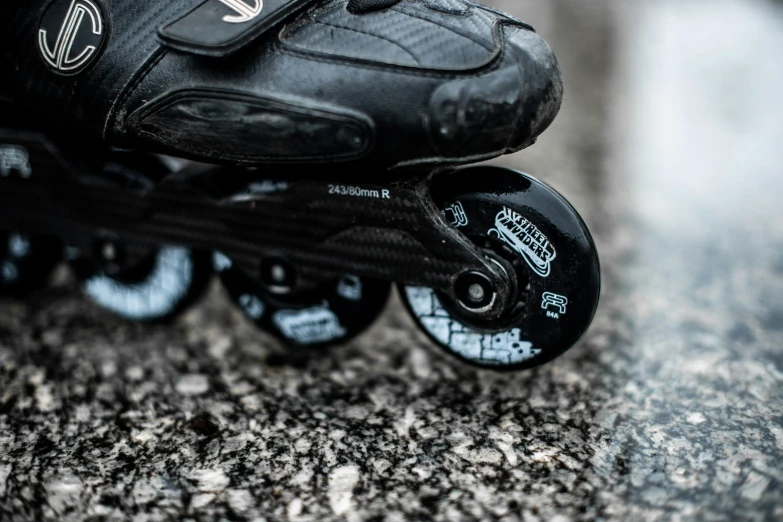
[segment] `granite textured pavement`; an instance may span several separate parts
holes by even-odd
[[[493,3],[531,21],[556,49],[565,72],[567,100],[560,118],[534,148],[499,162],[532,172],[560,190],[576,205],[592,229],[602,257],[604,293],[594,325],[579,345],[555,363],[523,374],[503,375],[473,369],[445,357],[416,330],[395,299],[380,322],[350,345],[307,357],[282,352],[274,341],[251,328],[216,286],[201,304],[168,326],[124,323],[90,304],[63,270],[50,288],[24,301],[0,300],[0,520],[293,520],[459,521],[680,520],[783,520],[783,217],[778,200],[783,193],[779,50],[783,47],[781,6],[764,0],[715,0],[705,12],[698,2],[605,2],[509,0]]]

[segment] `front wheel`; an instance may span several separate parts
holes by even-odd
[[[539,181],[523,173],[494,167],[473,167],[436,177],[431,190],[433,199],[441,210],[446,221],[466,236],[488,256],[515,272],[515,297],[499,319],[488,321],[467,314],[447,297],[430,288],[401,286],[401,296],[412,316],[429,337],[448,352],[474,365],[502,371],[518,370],[543,364],[559,356],[573,346],[589,327],[597,308],[600,290],[600,269],[596,247],[584,222],[571,205],[559,194]]]

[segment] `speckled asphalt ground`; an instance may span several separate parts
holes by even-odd
[[[783,518],[783,218],[777,199],[783,194],[780,103],[773,103],[783,88],[778,62],[783,23],[780,5],[760,0],[711,1],[709,13],[689,2],[637,3],[630,7],[603,2],[510,0],[495,3],[534,23],[560,54],[569,94],[561,117],[535,148],[500,162],[536,173],[564,193],[582,213],[599,243],[604,273],[604,298],[592,329],[576,348],[550,366],[517,375],[498,375],[460,365],[431,346],[394,301],[383,319],[349,346],[307,357],[284,354],[271,339],[253,330],[216,287],[200,305],[169,325],[131,325],[95,308],[80,295],[74,282],[61,271],[52,287],[23,302],[0,300],[0,520],[319,520],[565,521],[570,520],[779,520]]]

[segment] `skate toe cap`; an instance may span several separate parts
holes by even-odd
[[[563,94],[563,84],[559,66],[550,48],[542,38],[533,32],[512,27],[505,27],[503,45],[498,61],[500,65],[491,68],[490,72],[482,71],[469,78],[450,81],[437,88],[430,101],[429,120],[431,138],[440,154],[446,157],[479,157],[516,151],[529,146],[551,123],[559,111]]]
[[[537,34],[526,31],[516,31],[507,41],[508,49],[515,57],[522,75],[522,83],[525,99],[519,120],[520,127],[516,142],[513,147],[520,148],[528,145],[549,127],[559,112],[562,103],[564,88],[560,67],[552,50],[545,40]]]

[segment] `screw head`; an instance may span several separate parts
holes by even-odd
[[[101,251],[101,255],[103,260],[109,262],[114,262],[118,256],[117,246],[110,242],[107,242],[102,245]]]
[[[284,258],[275,256],[263,260],[261,264],[261,281],[269,292],[280,295],[289,294],[293,289],[296,282],[296,272],[292,264]]]
[[[456,282],[454,289],[459,305],[471,313],[480,314],[489,311],[495,303],[497,297],[497,293],[489,277],[479,272],[469,272],[460,275]]]
[[[468,295],[469,299],[473,302],[480,302],[483,300],[486,293],[484,288],[480,284],[474,283],[469,286],[468,291]]]
[[[125,250],[123,245],[119,240],[112,238],[103,238],[96,241],[94,248],[94,257],[104,271],[111,274],[120,271],[125,261]]]

